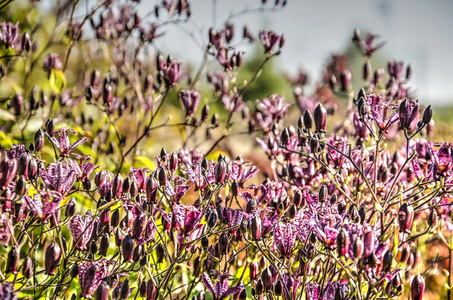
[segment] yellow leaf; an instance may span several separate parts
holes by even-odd
[[[150,168],[148,169],[154,170],[155,168],[154,164],[151,159],[147,158],[149,157],[141,156],[135,156],[134,159],[135,162],[139,162],[139,164],[143,167]]]
[[[53,69],[52,68],[50,75],[49,82],[52,90],[57,94],[61,93],[65,85],[65,78],[64,74],[61,70]]]

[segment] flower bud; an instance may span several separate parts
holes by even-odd
[[[432,115],[433,113],[431,105],[429,105],[429,106],[425,108],[422,118],[422,123],[426,125],[429,124],[432,118]]]
[[[126,278],[121,286],[120,293],[119,295],[120,299],[128,299],[128,298],[130,294],[130,285],[129,280],[130,279]]]
[[[44,147],[44,144],[45,140],[43,132],[40,128],[39,130],[35,132],[34,137],[34,147],[37,152],[41,152]]]
[[[164,248],[162,244],[160,242],[156,247],[156,253],[157,259],[157,263],[159,263],[163,262],[164,256]]]
[[[218,215],[216,211],[217,210],[213,210],[209,216],[207,225],[208,225],[209,228],[214,228],[217,224],[218,219]]]
[[[45,274],[50,275],[55,275],[55,271],[60,261],[61,255],[61,250],[59,245],[55,243],[51,243],[46,249],[45,254]]]
[[[142,245],[138,245],[134,248],[132,260],[135,262],[138,262],[140,259],[143,253],[143,247]]]
[[[364,249],[362,239],[359,237],[357,237],[353,245],[353,254],[355,259],[361,259],[363,254]]]
[[[55,132],[55,124],[53,119],[48,119],[46,122],[45,127],[46,133],[51,136],[53,136]]]
[[[158,172],[158,177],[159,185],[162,186],[166,186],[167,182],[167,175],[164,168],[160,168]]]
[[[148,222],[147,218],[145,214],[141,214],[137,216],[134,221],[132,231],[132,238],[135,239],[139,239],[143,233],[148,223]]]
[[[12,98],[10,102],[11,107],[13,110],[14,115],[18,116],[22,113],[23,109],[24,99],[22,95],[20,94],[15,94]]]
[[[78,276],[79,270],[78,265],[76,262],[70,272],[70,276],[73,278],[76,278]]]
[[[38,173],[38,165],[37,160],[36,160],[33,158],[32,157],[29,161],[27,169],[28,173],[28,178],[31,179],[36,179],[36,177]]]
[[[321,203],[325,203],[327,200],[328,195],[328,191],[326,185],[321,185],[321,186],[318,193],[318,201]]]
[[[272,278],[272,274],[269,268],[265,268],[262,273],[261,275],[261,279],[263,283],[264,289],[265,291],[269,291],[272,287],[273,282]]]
[[[19,197],[21,197],[25,195],[27,191],[26,181],[24,177],[25,176],[20,176],[18,180],[16,181],[15,192]]]
[[[221,159],[216,165],[214,171],[215,175],[215,179],[217,183],[224,183],[226,175],[227,167],[225,162],[224,159]]]
[[[90,243],[89,247],[90,251],[91,254],[95,255],[97,253],[98,249],[97,244],[95,240],[92,240]]]
[[[109,293],[110,287],[106,281],[104,280],[102,280],[98,287],[97,287],[95,295],[95,300],[108,300],[109,298]]]
[[[228,244],[229,243],[228,236],[225,232],[223,232],[220,237],[219,240],[219,251],[221,255],[225,255],[227,254]]]
[[[374,229],[368,224],[364,226],[363,231],[363,255],[364,259],[367,259],[371,254],[374,251],[376,239]]]
[[[411,204],[404,203],[400,208],[398,213],[399,229],[400,232],[411,233],[411,231],[414,215],[414,210]]]
[[[134,243],[132,238],[130,235],[126,235],[128,236],[124,237],[121,243],[121,245],[123,257],[124,262],[131,261],[132,261],[132,256],[134,247]]]
[[[8,253],[7,262],[5,271],[6,273],[10,273],[17,274],[17,269],[20,256],[20,250],[13,246],[9,252]]]
[[[260,295],[264,293],[264,286],[262,280],[263,279],[259,279],[257,283],[256,282],[255,291],[257,295]]]
[[[112,214],[110,222],[110,225],[113,227],[117,227],[119,225],[120,219],[120,214],[119,209],[115,209]]]
[[[246,206],[246,212],[250,214],[251,213],[256,209],[257,205],[256,199],[252,197],[247,203]]]
[[[257,277],[259,267],[257,262],[255,261],[257,260],[253,260],[250,264],[249,267],[249,275],[251,280],[255,280]]]
[[[25,278],[30,279],[32,276],[33,278],[33,263],[30,257],[26,257],[23,263],[22,268],[22,272]]]
[[[257,240],[261,239],[261,219],[258,215],[251,220],[251,230],[252,238],[253,240]]]
[[[336,242],[337,252],[339,257],[342,257],[346,255],[348,251],[349,247],[349,238],[345,230],[343,229],[342,229],[337,236]]]
[[[390,271],[393,259],[393,255],[392,250],[388,250],[384,255],[382,263],[382,271],[384,272],[388,272]]]
[[[247,293],[246,289],[242,289],[242,290],[239,294],[239,295],[238,299],[241,300],[246,300],[247,298]]]
[[[431,227],[436,227],[438,222],[438,218],[436,210],[432,209],[434,210],[431,210],[427,220],[428,225]]]
[[[411,300],[422,300],[425,288],[425,281],[423,277],[419,274],[420,275],[415,276],[413,280],[412,279],[411,290]]]
[[[309,130],[312,128],[313,124],[313,118],[311,114],[307,109],[304,114],[303,119],[304,127]]]
[[[99,255],[104,256],[106,256],[109,247],[110,239],[110,235],[108,234],[103,234],[100,241],[99,251]]]
[[[315,108],[313,117],[316,129],[316,133],[317,132],[325,133],[326,131],[327,111],[323,105],[321,104],[320,104]]]

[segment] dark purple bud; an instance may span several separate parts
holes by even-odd
[[[246,208],[246,212],[250,214],[251,213],[256,209],[257,205],[256,199],[255,198],[251,198],[247,203]]]
[[[368,60],[364,63],[363,72],[363,78],[366,82],[367,81],[371,79],[371,74],[372,70],[370,61]]]
[[[413,206],[407,203],[404,203],[400,208],[398,213],[399,229],[400,232],[411,233],[411,230],[414,217],[414,211]]]
[[[255,260],[251,262],[249,266],[249,275],[251,280],[255,280],[257,277],[259,267],[257,262]]]
[[[388,272],[390,271],[393,260],[393,255],[392,250],[388,250],[384,255],[382,263],[382,268],[383,272]]]
[[[79,272],[79,268],[77,263],[76,262],[70,272],[70,276],[73,278],[76,278],[77,277]]]
[[[225,180],[227,168],[225,161],[222,158],[216,165],[214,171],[215,175],[215,179],[217,183],[223,183]]]
[[[98,249],[97,244],[95,240],[91,240],[89,247],[90,252],[93,256],[94,255],[97,253]]]
[[[313,123],[313,118],[311,114],[308,110],[306,110],[303,117],[303,121],[305,128],[309,130],[312,129]]]
[[[143,245],[137,245],[134,249],[132,259],[134,262],[138,262],[143,254]]]
[[[426,125],[429,124],[432,118],[432,115],[433,113],[431,105],[429,105],[424,111],[422,118],[422,123]]]
[[[103,234],[100,241],[99,251],[99,255],[104,256],[106,257],[110,242],[110,235],[108,234]]]
[[[184,90],[179,93],[179,97],[182,104],[185,109],[186,112],[186,116],[193,116],[194,113],[198,106],[200,102],[201,97],[201,93],[197,90]]]
[[[42,130],[40,128],[34,135],[34,146],[35,150],[39,152],[42,151],[42,150],[44,146],[44,135]]]
[[[113,179],[112,182],[112,193],[115,198],[119,197],[119,196],[121,193],[123,185],[123,181],[124,182],[122,177],[121,174],[116,174]]]
[[[132,231],[132,238],[135,239],[139,239],[143,233],[148,223],[148,220],[145,214],[141,214],[137,216],[134,221]]]
[[[409,244],[406,242],[404,242],[401,247],[400,252],[400,262],[405,264],[408,260],[410,256],[411,253]]]
[[[10,251],[8,253],[7,262],[5,271],[6,273],[10,273],[17,274],[17,269],[20,257],[20,249],[15,248],[17,247],[12,247]]]
[[[223,232],[220,237],[219,240],[218,245],[219,243],[219,251],[221,255],[225,255],[227,254],[228,244],[229,242],[227,234],[224,232]]]
[[[50,135],[51,136],[53,136],[55,132],[55,124],[53,119],[48,119],[46,122],[45,127],[46,133]]]
[[[203,106],[201,116],[201,120],[203,121],[207,121],[209,112],[209,104],[208,106],[207,104]]]
[[[217,210],[213,210],[209,216],[207,225],[208,225],[209,228],[214,228],[217,224],[218,219],[218,215],[216,211]]]
[[[265,290],[264,289],[264,285],[262,281],[262,279],[259,279],[257,283],[256,282],[255,291],[257,295],[259,295],[263,294]]]
[[[336,244],[337,252],[338,256],[341,257],[345,256],[347,254],[349,247],[349,237],[345,230],[343,229],[342,229],[337,236]]]
[[[61,250],[59,245],[55,243],[51,243],[46,249],[45,254],[45,274],[50,275],[55,275],[55,271],[60,261],[61,255]]]
[[[33,271],[33,262],[31,258],[30,257],[26,257],[23,263],[22,268],[22,273],[23,273],[25,278],[29,279],[33,277],[34,272]]]
[[[159,184],[160,186],[164,186],[165,187],[167,183],[167,176],[166,172],[164,168],[160,168],[158,172],[158,176]]]
[[[28,169],[28,178],[31,179],[35,179],[37,175],[38,171],[38,162],[33,158],[31,158],[28,164],[27,171]]]
[[[367,259],[375,249],[375,245],[376,239],[374,230],[370,225],[366,224],[363,228],[363,255],[364,259]]]
[[[203,236],[201,240],[201,246],[203,250],[207,251],[209,247],[209,241],[208,237],[204,236]]]
[[[321,186],[318,193],[318,201],[321,203],[325,203],[327,201],[328,193],[327,186],[325,185],[321,185]]]
[[[315,108],[313,117],[316,129],[316,132],[320,132],[325,133],[326,131],[327,111],[323,105],[321,104],[320,104]]]
[[[156,251],[157,263],[162,263],[164,259],[164,254],[165,254],[164,250],[164,246],[160,243],[156,246]]]
[[[125,262],[129,261],[130,262],[132,261],[132,257],[134,246],[134,242],[131,236],[129,235],[128,235],[124,237],[121,243],[122,252],[123,256],[123,261]]]
[[[115,211],[113,211],[111,218],[110,223],[112,227],[117,227],[119,225],[120,219],[120,214],[119,209],[115,209]]]
[[[129,280],[130,279],[126,278],[121,286],[120,292],[119,295],[120,299],[128,299],[129,296],[131,292],[130,289],[130,285]]]
[[[332,75],[329,79],[329,85],[332,91],[334,90],[337,84],[337,80],[335,76],[336,75]]]
[[[144,281],[140,284],[139,291],[140,297],[146,297],[147,291],[147,285],[146,281]]]
[[[154,284],[152,280],[149,280],[147,283],[147,289],[146,296],[146,300],[153,300],[156,292],[157,291],[157,287]]]
[[[146,184],[145,192],[146,192],[147,201],[150,203],[156,203],[156,202],[158,183],[154,176],[150,176],[147,181]]]
[[[425,287],[425,281],[423,277],[419,274],[420,275],[415,276],[413,280],[412,279],[411,290],[411,300],[422,300],[423,298]]]
[[[27,190],[26,181],[24,176],[21,176],[16,182],[15,191],[16,195],[20,196],[18,197],[22,197],[26,194]]]
[[[409,64],[406,69],[406,80],[409,80],[412,76],[412,66],[413,65]]]
[[[345,70],[344,69],[340,75],[341,92],[342,91],[348,91],[349,88],[351,83],[352,75],[350,71],[346,69]]]
[[[12,97],[10,104],[13,110],[14,115],[18,116],[22,113],[23,109],[24,99],[22,95],[21,94],[17,94]]]
[[[251,220],[251,230],[252,238],[253,240],[257,240],[261,239],[261,218],[258,216],[257,216]]]
[[[247,298],[247,293],[246,289],[242,289],[242,290],[239,294],[239,298],[237,299],[242,300],[246,300]]]
[[[363,254],[364,248],[363,244],[362,239],[358,237],[355,241],[353,245],[353,254],[355,259],[361,259]]]
[[[95,300],[108,300],[109,298],[109,293],[110,287],[106,281],[104,280],[102,280],[98,287],[97,287],[95,295]]]
[[[269,268],[265,268],[262,273],[261,275],[261,279],[263,283],[264,289],[265,291],[269,291],[272,287],[273,282],[272,278],[272,274]]]

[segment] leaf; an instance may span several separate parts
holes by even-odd
[[[134,159],[134,161],[140,162],[141,166],[151,169],[149,170],[154,170],[155,168],[153,162],[148,157],[142,156],[135,156]],[[138,165],[137,167],[139,167]]]
[[[3,121],[11,120],[9,121],[14,121],[15,119],[14,115],[10,112],[6,110],[2,109],[0,109],[0,119],[5,120]]]
[[[65,78],[64,73],[60,70],[55,69],[51,69],[51,71],[49,81],[50,85],[52,90],[57,94],[61,93],[65,85]]]

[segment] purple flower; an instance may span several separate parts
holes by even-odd
[[[288,112],[288,108],[293,104],[291,103],[286,103],[285,98],[280,95],[272,94],[266,98],[264,98],[260,101],[257,101],[257,118],[260,125],[264,127],[269,127],[273,124],[278,122],[284,118]]]
[[[411,130],[411,125],[417,116],[419,112],[419,106],[418,99],[416,102],[406,99],[400,103],[399,110],[399,129],[402,130]]]
[[[4,45],[6,48],[15,46],[15,43],[18,36],[19,27],[19,22],[17,22],[14,26],[12,23],[8,22],[2,22],[1,25],[0,30],[1,28],[0,36],[0,40]]]
[[[259,36],[261,43],[264,47],[265,49],[265,53],[270,53],[276,44],[282,41],[282,36],[276,34],[275,32],[271,31],[260,31]]]
[[[14,177],[15,177],[17,169],[17,160],[14,158],[9,157],[9,154],[0,164],[0,188],[4,190],[6,189]]]
[[[79,167],[75,161],[69,159],[69,163],[66,161],[54,163],[49,164],[46,169],[42,168],[39,171],[41,177],[43,181],[49,189],[60,194],[62,196],[66,195],[66,193],[70,190],[74,183],[76,178],[81,172]]]
[[[43,67],[44,69],[48,74],[49,77],[50,75],[51,70],[61,70],[63,65],[58,55],[54,53],[50,53],[45,57]]]
[[[228,283],[225,277],[226,276],[219,276],[221,280],[217,280],[214,287],[214,285],[209,276],[205,271],[201,276],[206,288],[210,291],[214,298],[214,300],[222,300],[227,298],[232,295],[236,294],[242,290],[243,286],[239,286],[228,288]]]
[[[394,108],[396,107],[389,102],[391,101],[386,101],[384,97],[376,94],[367,95],[367,100],[366,98],[367,103],[371,108],[371,114],[374,121],[379,128],[380,132],[384,133],[388,132],[389,127],[398,121],[399,117],[397,112],[390,114],[390,109]]]
[[[8,214],[3,213],[0,217],[0,244],[1,244],[6,247],[8,244],[10,240],[11,235],[12,225],[11,219],[6,215]]]
[[[72,144],[70,144],[69,138],[68,134],[70,133],[75,135],[77,134],[75,130],[73,129],[66,129],[62,128],[57,130],[56,130],[54,134],[52,134],[52,136],[47,133],[46,134],[52,143],[57,147],[60,152],[60,155],[64,157],[69,157],[70,152],[74,150],[76,148],[81,144],[87,141],[88,140],[85,136]],[[58,133],[58,140],[55,136],[55,133]]]
[[[193,116],[194,113],[198,106],[200,102],[201,94],[198,90],[184,90],[179,93],[179,97],[186,111],[186,116]]]
[[[285,257],[290,258],[297,234],[296,236],[296,229],[295,231],[294,225],[290,224],[285,225],[279,222],[274,229],[274,246],[279,252],[281,257]]]
[[[0,299],[5,300],[15,300],[17,299],[17,295],[15,292],[14,285],[11,283],[6,281],[2,283],[0,283]]]
[[[101,282],[101,280],[109,274],[108,269],[108,264],[109,262],[103,258],[94,262],[87,261],[83,263],[79,266],[79,273],[78,273],[81,292],[83,297],[89,298],[97,288]]]
[[[88,213],[83,216],[79,215],[76,215],[72,217],[69,223],[69,227],[74,242],[75,244],[77,241],[76,248],[80,250],[86,250],[88,241],[89,241],[92,234],[94,221],[92,216]]]

